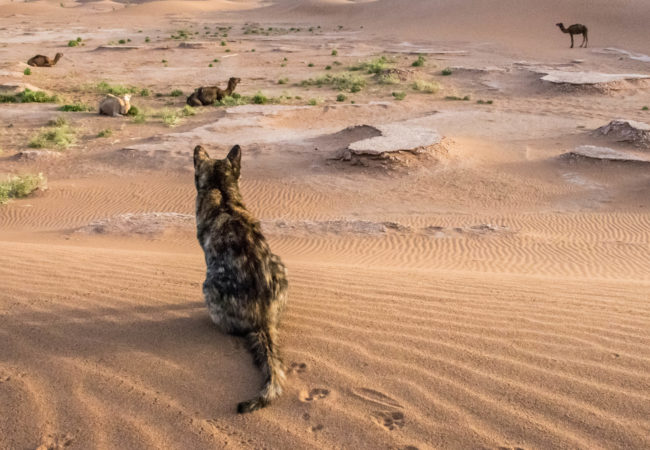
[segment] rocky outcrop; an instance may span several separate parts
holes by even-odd
[[[612,121],[608,124],[596,129],[594,133],[599,136],[607,136],[619,142],[625,142],[641,148],[650,149],[650,125],[640,122],[630,120],[618,119]]]

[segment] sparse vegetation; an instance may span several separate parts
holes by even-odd
[[[339,102],[344,102],[347,98],[347,96],[343,94],[338,94],[336,98],[336,101]]]
[[[493,101],[491,100],[477,100],[476,104],[485,104],[489,105],[493,104]]]
[[[314,64],[310,62],[309,64],[308,62],[308,67],[314,67]]]
[[[335,48],[333,51],[332,49],[331,56],[337,56],[338,54],[338,52]]]
[[[400,79],[396,74],[392,73],[382,73],[377,76],[377,82],[380,84],[389,84],[391,85],[395,84],[399,84],[401,80]]]
[[[0,95],[0,103],[54,103],[60,100],[57,95],[49,95],[42,91],[33,91],[26,88],[25,90],[17,94],[11,95]]]
[[[25,68],[23,73],[28,76],[32,73],[30,68]]]
[[[126,40],[125,39],[121,39],[117,42],[120,44],[126,44]]]
[[[69,40],[67,46],[70,47],[75,47],[79,45],[79,42],[75,40]]]
[[[308,105],[313,106],[314,106],[318,105],[319,101],[319,100],[315,98],[312,98],[308,100]]]
[[[467,95],[463,97],[455,96],[447,96],[446,95],[445,100],[454,101],[469,101],[471,96]]]
[[[370,61],[363,62],[357,65],[349,67],[349,70],[354,71],[365,71],[370,74],[379,74],[392,62],[387,58],[381,55],[381,57],[374,59]]]
[[[175,89],[171,91],[170,96],[174,97],[178,97],[183,95],[183,91],[178,89]]]
[[[138,88],[134,86],[115,85],[111,85],[104,80],[96,85],[96,90],[101,93],[106,94],[110,94],[114,95],[119,96],[127,94],[134,94],[138,92]]]
[[[181,113],[184,117],[187,117],[196,115],[196,110],[192,107],[190,105],[186,105],[182,108]]]
[[[446,68],[441,71],[441,75],[446,76],[452,75],[453,72],[452,71],[450,68]]]
[[[430,94],[438,92],[440,88],[439,84],[437,82],[433,81],[430,82],[422,80],[415,80],[411,86],[413,90],[425,93],[430,93]]]
[[[321,76],[315,79],[302,80],[301,85],[303,86],[332,86],[339,90],[346,90],[350,92],[359,92],[366,84],[366,80],[359,76],[345,73],[343,74],[333,75],[329,74]]]
[[[159,117],[161,118],[163,122],[166,126],[171,127],[175,126],[179,123],[181,118],[179,112],[169,109],[164,109],[159,113]]]
[[[277,83],[281,85],[287,84],[289,80],[285,77],[286,78],[280,78]]]
[[[97,135],[98,138],[110,137],[112,134],[112,130],[110,129],[103,129],[105,130],[101,130]]]
[[[75,103],[73,104],[65,104],[58,108],[60,111],[71,112],[80,112],[91,111],[94,109],[90,106],[85,104],[79,103]]]
[[[641,109],[644,111],[648,111],[650,108],[647,106],[643,106]]]
[[[421,67],[425,65],[426,60],[424,56],[423,55],[419,55],[416,61],[415,60],[412,64],[413,67]]]
[[[402,100],[406,97],[406,93],[402,91],[398,91],[400,92],[392,92],[392,96],[397,100],[401,101]]]
[[[142,90],[141,88],[139,95],[143,97],[147,97],[151,95],[151,91],[147,88],[143,88]]]
[[[137,116],[140,114],[140,110],[135,105],[131,105],[131,106],[128,112],[127,113],[128,116]]]
[[[269,100],[262,92],[258,91],[252,98],[252,103],[257,104],[265,104],[269,102]]]
[[[230,96],[225,97],[220,101],[215,101],[215,106],[224,106],[228,107],[241,105],[249,103],[247,99],[243,97],[239,94],[235,92]]]
[[[331,65],[327,65],[325,68],[325,70],[331,70],[332,66],[331,68]]]
[[[150,38],[148,37],[149,36],[145,37],[145,42],[148,43],[150,42]]]
[[[54,148],[63,149],[67,148],[75,142],[75,132],[63,117],[60,117],[50,123],[50,127],[42,129],[39,133],[29,141],[29,147],[36,148]]]
[[[38,189],[42,189],[46,187],[46,179],[41,172],[36,175],[28,174],[17,176],[11,176],[0,182],[0,204],[6,204],[10,199],[26,197]]]

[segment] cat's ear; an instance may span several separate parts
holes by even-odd
[[[195,170],[197,170],[201,164],[201,163],[210,159],[209,155],[201,145],[197,145],[194,150],[194,164]]]
[[[236,178],[239,178],[241,165],[241,149],[239,145],[235,145],[230,151],[227,156],[227,158],[230,162],[234,173]]]

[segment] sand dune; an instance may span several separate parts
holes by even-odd
[[[636,449],[650,448],[650,176],[645,131],[650,97],[647,81],[619,81],[626,73],[648,77],[650,3],[641,0],[549,1],[340,0],[88,2],[0,2],[0,84],[34,87],[60,96],[58,103],[0,103],[0,183],[8,175],[44,173],[48,188],[0,205],[0,448],[196,448],[529,449],[533,448]],[[289,269],[289,309],[279,331],[289,379],[283,396],[267,408],[250,415],[236,415],[236,405],[257,391],[263,380],[240,339],[220,333],[210,321],[200,293],[206,266],[195,236],[193,146],[202,143],[212,157],[223,157],[235,143],[243,146],[241,189],[244,201]],[[239,105],[184,109],[185,98],[199,85],[223,85],[231,75],[241,77]],[[100,81],[129,88],[142,117],[99,117],[94,109],[104,94]],[[75,139],[68,148],[31,149],[28,143],[59,117],[64,118]],[[554,27],[558,21],[589,25],[590,48],[569,50],[569,38]],[[24,72],[29,56],[64,52],[57,66]],[[88,105],[91,111],[62,112],[61,104]],[[584,84],[594,74],[609,75],[598,87]],[[580,150],[614,158],[567,157]],[[549,73],[563,78],[557,86],[541,79]],[[612,132],[599,127],[624,117]],[[384,152],[388,137],[391,149],[426,151]],[[412,65],[422,53],[425,65]]]

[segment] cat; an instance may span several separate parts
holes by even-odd
[[[255,362],[265,377],[264,386],[255,398],[238,403],[238,413],[251,412],[266,406],[274,399],[281,395],[286,376],[283,363],[278,352],[278,323],[287,300],[288,281],[286,269],[279,257],[272,253],[266,240],[262,233],[260,224],[244,206],[238,183],[241,166],[241,148],[237,144],[232,148],[225,159],[212,159],[202,146],[198,145],[194,150],[195,183],[197,191],[196,208],[197,238],[204,251],[207,269],[203,292],[211,319],[226,333],[246,337]]]

